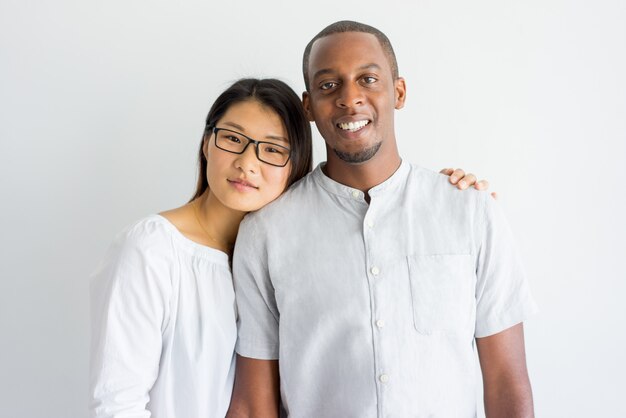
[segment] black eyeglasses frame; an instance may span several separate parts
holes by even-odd
[[[231,153],[240,155],[244,153],[250,144],[254,144],[255,154],[258,160],[266,164],[277,167],[285,167],[289,161],[291,157],[291,149],[275,143],[266,141],[259,141],[249,137],[244,134],[240,132],[225,128],[220,128],[213,126],[208,125],[206,129],[214,134],[215,138],[214,141],[217,148],[223,151]],[[244,147],[242,151],[237,152],[220,147],[217,142],[217,133],[220,131],[224,131],[233,133],[241,136],[245,138],[248,142]],[[288,157],[284,164],[280,165],[268,162],[260,158],[259,153],[259,144],[268,144],[288,151]]]

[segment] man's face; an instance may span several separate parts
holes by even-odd
[[[353,164],[363,163],[373,158],[383,158],[397,152],[394,129],[394,110],[403,107],[405,95],[405,85],[402,77],[394,80],[389,61],[376,37],[370,34],[357,32],[349,32],[331,35],[317,40],[312,46],[309,64],[310,91],[303,94],[303,102],[310,119],[315,121],[317,127],[326,142],[329,161],[336,157],[345,162]]]

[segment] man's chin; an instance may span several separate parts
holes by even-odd
[[[361,164],[366,162],[373,158],[379,150],[383,142],[379,142],[368,148],[354,152],[349,152],[341,151],[335,148],[333,150],[336,156],[343,161],[350,164]]]

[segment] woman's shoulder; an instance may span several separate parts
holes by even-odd
[[[117,234],[113,242],[112,247],[123,253],[126,252],[144,252],[157,253],[162,256],[166,253],[171,251],[172,245],[172,230],[173,226],[164,218],[159,215],[155,214],[144,217],[130,224]]]
[[[167,222],[158,215],[150,215],[136,221],[129,225],[116,235],[105,254],[90,276],[90,284],[93,296],[101,300],[122,295],[128,296],[132,295],[167,294],[172,284],[172,278],[176,272],[177,266],[172,244],[169,234]],[[156,293],[149,293],[148,288],[154,289]]]

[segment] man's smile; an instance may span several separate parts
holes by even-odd
[[[350,122],[337,123],[337,127],[341,128],[340,129],[352,132],[356,132],[358,131],[370,123],[370,121],[368,120],[358,120],[360,121]]]

